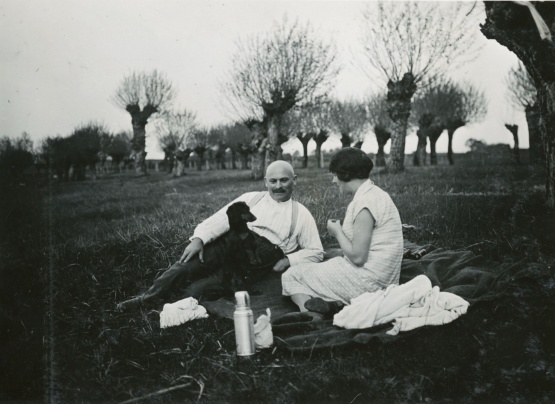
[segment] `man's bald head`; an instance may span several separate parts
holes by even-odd
[[[284,202],[290,199],[295,185],[296,185],[296,176],[293,167],[287,162],[279,160],[272,163],[267,167],[265,179],[265,184],[268,189],[270,195],[275,201]]]
[[[273,175],[277,172],[286,173],[292,177],[295,175],[294,170],[291,164],[285,161],[281,160],[278,160],[273,162],[267,167],[266,172],[266,177],[272,176]]]

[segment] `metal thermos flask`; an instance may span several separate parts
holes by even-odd
[[[255,354],[254,327],[253,313],[250,307],[250,298],[248,292],[244,291],[239,291],[235,293],[236,306],[233,317],[234,319],[234,324],[236,341],[237,356],[247,356]]]

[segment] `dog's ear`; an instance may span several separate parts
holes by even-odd
[[[230,225],[234,224],[250,222],[255,221],[256,217],[250,212],[248,205],[244,202],[240,201],[233,204],[229,206],[227,210],[227,214]]]
[[[227,210],[226,213],[227,214],[230,225],[233,223],[237,223],[243,220],[241,218],[241,214],[238,203],[233,203],[235,204],[230,205]]]

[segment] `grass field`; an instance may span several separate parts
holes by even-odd
[[[523,289],[515,282],[512,299],[484,304],[447,326],[424,329],[400,343],[295,354],[277,348],[259,352],[248,370],[236,362],[231,321],[212,317],[161,331],[157,312],[115,313],[115,303],[143,291],[159,270],[165,269],[179,257],[195,225],[237,195],[262,188],[262,182],[251,182],[247,171],[190,172],[184,178],[171,178],[161,172],[138,178],[129,174],[109,175],[94,181],[46,184],[36,179],[23,185],[12,184],[1,199],[2,215],[2,327],[6,332],[2,355],[2,369],[13,368],[3,380],[0,400],[19,398],[59,402],[119,402],[144,396],[145,402],[310,402],[384,402],[490,401],[531,402],[555,399],[555,259],[554,214],[543,206],[543,174],[534,166],[497,163],[479,165],[463,160],[455,166],[409,167],[403,175],[392,175],[375,170],[371,177],[377,185],[390,193],[400,212],[403,223],[418,227],[410,235],[410,241],[456,250],[469,250],[497,261],[527,261],[539,263],[543,271]],[[325,247],[333,244],[324,227],[327,217],[342,218],[348,201],[340,198],[326,170],[300,169],[296,198],[314,214]]]

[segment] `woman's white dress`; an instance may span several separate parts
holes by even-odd
[[[288,296],[300,293],[330,301],[341,301],[348,305],[352,299],[366,292],[373,292],[387,287],[392,284],[398,284],[403,252],[403,244],[402,225],[398,210],[388,194],[368,180],[359,187],[347,209],[342,229],[347,238],[352,242],[354,220],[363,209],[368,209],[374,218],[375,222],[366,263],[360,267],[353,264],[346,256],[333,258],[321,263],[309,263],[297,265],[290,268],[282,275],[283,295]]]

